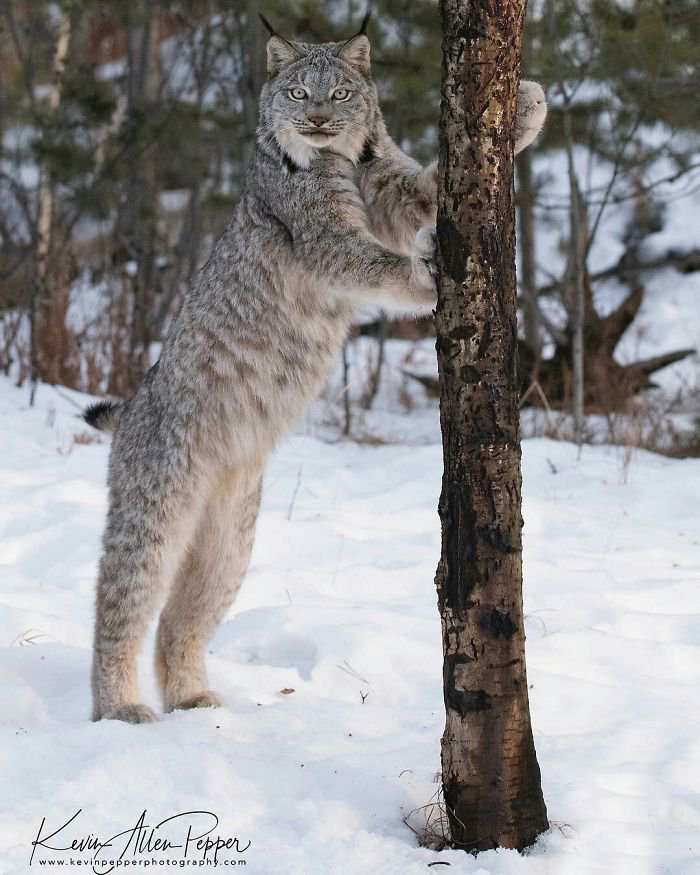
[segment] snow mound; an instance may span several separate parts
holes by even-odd
[[[440,543],[436,506],[441,476],[440,445],[367,447],[294,436],[283,445],[270,463],[252,566],[240,598],[210,644],[210,683],[228,700],[228,709],[170,714],[156,725],[90,724],[89,675],[94,580],[106,502],[104,483],[109,443],[92,437],[76,416],[86,397],[41,386],[33,410],[25,395],[3,380],[0,385],[0,566],[0,752],[1,767],[0,873],[34,872],[39,859],[89,860],[95,851],[37,849],[30,869],[32,843],[46,817],[43,837],[81,813],[48,844],[64,847],[88,834],[103,841],[143,821],[151,826],[177,814],[209,811],[219,819],[212,835],[237,838],[238,845],[218,852],[218,861],[246,859],[246,871],[274,875],[410,875],[428,872],[429,863],[450,863],[449,872],[477,875],[697,874],[700,817],[700,506],[697,499],[700,461],[671,461],[640,452],[631,460],[610,447],[585,448],[581,461],[571,445],[535,439],[524,446],[525,604],[533,723],[552,829],[525,857],[505,850],[473,856],[421,849],[401,819],[434,796],[443,721],[440,632],[433,581]],[[141,663],[143,700],[158,703],[151,667],[152,635]],[[143,852],[157,870],[176,870],[183,850]],[[182,839],[181,818],[156,833]],[[104,860],[124,847],[124,836],[97,857]],[[186,859],[198,862],[203,854],[191,844]],[[212,823],[200,812],[194,832]]]

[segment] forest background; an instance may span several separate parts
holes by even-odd
[[[2,0],[0,4],[0,369],[30,393],[39,380],[97,394],[130,396],[153,361],[186,290],[231,216],[254,144],[258,94],[265,76],[265,33],[257,14],[262,11],[288,38],[327,42],[354,33],[365,7],[354,0],[269,0],[264,4],[234,0],[134,0],[128,2]],[[523,76],[541,81],[547,90],[549,117],[544,133],[517,161],[522,396],[525,432],[635,444],[683,455],[699,452],[700,379],[696,353],[700,324],[700,242],[695,221],[700,189],[699,85],[700,14],[692,0],[532,0],[524,39]],[[321,414],[331,431],[371,439],[368,413],[378,402],[408,416],[436,402],[432,319],[391,321],[379,312],[359,316]],[[376,0],[370,30],[374,71],[389,131],[406,151],[425,163],[436,153],[441,53],[438,5],[430,0]],[[578,381],[585,411],[571,409]],[[577,335],[583,346],[583,362],[573,354]]]

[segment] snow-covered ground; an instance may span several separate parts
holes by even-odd
[[[402,818],[434,797],[443,722],[440,637],[433,578],[439,552],[438,495],[441,471],[440,445],[361,446],[298,435],[285,442],[270,464],[252,566],[240,598],[210,644],[211,685],[227,699],[228,709],[175,713],[147,726],[89,722],[89,671],[94,580],[106,500],[104,485],[108,443],[81,443],[88,430],[75,417],[83,396],[40,386],[35,409],[27,409],[27,394],[0,383],[0,678],[0,873],[34,872],[42,859],[74,860],[71,871],[94,852],[37,850],[30,868],[31,847],[44,818],[43,838],[80,814],[47,844],[64,847],[89,835],[103,841],[135,826],[144,809],[149,826],[186,811],[212,812],[219,819],[210,836],[237,837],[240,849],[220,850],[218,862],[246,860],[246,871],[271,875],[408,875],[440,870],[475,875],[700,874],[700,460],[676,461],[604,447],[585,447],[580,462],[572,445],[539,439],[524,444],[525,602],[533,723],[552,829],[527,856],[505,851],[472,856],[421,849]],[[213,816],[201,813],[179,818],[159,830],[176,843],[213,827]],[[114,871],[175,871],[183,851],[143,853],[151,868],[123,865]],[[158,703],[151,667],[152,636],[142,656],[142,686],[146,702]],[[101,857],[117,856],[129,839],[122,835]],[[203,853],[191,842],[186,860],[200,861]]]

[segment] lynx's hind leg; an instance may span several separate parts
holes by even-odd
[[[221,698],[209,689],[204,657],[204,649],[215,628],[230,607],[240,587],[249,563],[260,501],[262,469],[257,464],[249,468],[241,467],[221,478],[209,496],[194,538],[184,558],[171,593],[160,617],[156,648],[156,670],[162,690],[165,711],[203,707],[214,707],[223,704]]]
[[[174,489],[171,484],[161,482],[161,486],[144,489],[134,484],[128,489],[113,491],[98,579],[92,675],[93,703],[92,720],[116,719],[131,723],[153,722],[156,718],[152,710],[139,702],[137,675],[137,657],[149,622],[163,593],[171,583],[194,529],[201,504],[194,489]]]

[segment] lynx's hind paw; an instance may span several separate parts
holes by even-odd
[[[126,704],[105,713],[101,719],[112,720],[117,720],[132,724],[153,723],[158,721],[157,716],[149,706],[142,704]]]

